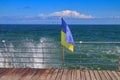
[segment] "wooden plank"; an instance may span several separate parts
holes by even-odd
[[[120,74],[117,73],[120,73],[120,72],[116,71],[116,73],[118,76],[118,80],[120,80]]]
[[[71,70],[71,79],[74,80],[74,70]]]
[[[16,74],[19,70],[20,72],[20,69],[14,69],[14,71],[12,71],[12,72],[8,74],[7,79],[15,80],[19,80],[14,78],[16,78]],[[14,76],[14,77],[13,78],[13,76]]]
[[[6,80],[12,78],[12,75],[16,69],[9,69],[8,73],[7,71],[5,75],[0,78],[2,80]]]
[[[67,74],[68,70],[66,69],[65,68],[61,79],[62,80],[67,80]]]
[[[72,72],[72,80],[76,80],[77,76],[77,74],[76,69],[73,69]]]
[[[117,73],[120,77],[120,71],[117,71]]]
[[[77,70],[77,76],[76,80],[80,80],[81,76],[80,78],[80,70]]]
[[[4,72],[6,69],[4,68],[0,68],[0,74]]]
[[[22,73],[20,74],[21,78],[18,80],[22,80],[26,75],[27,77],[28,72],[29,74],[30,68],[26,68],[28,69],[24,69]]]
[[[107,71],[102,71],[105,76],[107,80],[112,80],[112,79],[108,73]]]
[[[49,72],[51,71],[48,69],[44,69],[44,72],[41,74],[39,79],[36,80],[46,80],[47,77]]]
[[[8,69],[2,68],[0,68],[0,78],[4,75],[7,70]]]
[[[98,70],[94,70],[94,75],[95,73],[96,80],[102,80],[98,72]]]
[[[6,71],[1,71],[0,75],[0,80],[1,80],[1,78],[5,77],[6,75],[10,70],[8,67],[7,69],[4,70]]]
[[[120,80],[120,76],[118,75],[116,71],[112,71],[113,75],[118,79],[116,80]]]
[[[80,70],[81,75],[81,79],[84,80],[85,80],[85,70]]]
[[[36,69],[30,69],[28,73],[27,71],[26,77],[25,75],[23,78],[20,79],[25,80],[30,80],[35,73],[36,73]]]
[[[72,80],[72,70],[68,69],[67,74],[67,80]]]
[[[98,71],[99,74],[101,78],[101,80],[107,80],[107,79],[103,73],[101,69],[100,71]]]
[[[98,80],[96,78],[93,70],[89,70],[91,80]]]
[[[48,75],[46,80],[50,80],[50,78],[51,78],[53,73],[55,69],[50,69],[50,71]]]
[[[59,73],[59,69],[55,69],[52,75],[51,80],[56,80],[57,76]]]
[[[0,73],[0,80],[1,78],[2,77],[7,74],[7,73],[11,70],[8,68],[4,70]]]
[[[117,73],[119,77],[120,80],[120,71],[117,71]]]
[[[52,76],[48,79],[51,80],[56,80],[56,78],[59,73],[58,74],[59,69],[55,69],[52,73]]]
[[[30,80],[38,80],[43,73],[45,72],[45,69],[36,69],[36,73],[34,73],[34,74],[31,78]]]
[[[113,75],[111,71],[107,71],[110,76],[112,79],[113,80],[117,80],[117,78]]]
[[[21,75],[25,69],[21,68],[22,69],[16,69],[16,71],[13,76],[14,76],[12,80],[17,80],[21,79]]]
[[[30,80],[37,80],[41,74],[42,70],[40,69],[36,69],[36,71],[33,76],[32,76]]]
[[[85,70],[85,80],[91,80],[89,72],[89,70]]]
[[[64,70],[63,69],[59,69],[58,74],[56,78],[56,80],[61,80],[62,76]]]

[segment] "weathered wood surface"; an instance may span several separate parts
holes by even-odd
[[[116,71],[104,70],[89,70],[73,69],[42,69],[26,68],[6,68],[8,69],[4,68],[0,68],[0,80],[120,80],[120,71]]]

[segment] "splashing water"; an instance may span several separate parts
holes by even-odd
[[[0,49],[0,58],[1,56],[0,62],[1,60],[0,65],[0,67],[4,67],[5,63],[4,65],[4,61],[6,64],[5,60],[6,58],[6,54],[7,52],[8,54],[8,59],[9,67],[31,67],[38,68],[42,68],[42,65],[38,63],[43,61],[41,60],[43,59],[38,59],[42,57],[42,54],[38,52],[42,52],[41,49],[38,49],[41,47],[41,43],[37,44],[37,45],[33,43],[35,42],[18,42],[20,43],[16,42],[11,42],[11,43],[6,45],[8,46],[6,47],[8,51],[8,52],[5,51],[5,48]]]
[[[35,68],[42,68],[47,67],[45,66],[47,65],[42,63],[48,60],[43,60],[43,57],[53,57],[53,54],[52,56],[49,54],[43,54],[46,53],[54,51],[50,49],[49,48],[49,47],[53,46],[51,47],[55,46],[55,43],[43,43],[49,39],[43,37],[43,38],[40,39],[40,41],[32,41],[34,40],[30,41],[29,40],[23,41],[13,41],[4,43],[8,46],[6,47],[8,51],[8,52],[5,51],[5,48],[0,49],[0,54],[1,60],[0,58],[1,64],[0,62],[0,67],[5,67],[5,63],[6,63],[5,61],[6,57],[6,53],[9,53],[8,54],[8,60],[9,66],[7,67],[21,67],[19,68],[23,67],[22,68],[26,67]],[[51,61],[50,58],[49,61]],[[48,50],[47,48],[48,47]]]

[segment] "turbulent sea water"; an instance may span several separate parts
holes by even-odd
[[[1,57],[5,57],[5,54],[3,54],[4,50],[4,48],[3,50],[4,45],[2,42],[3,39],[4,41],[5,39],[7,48],[8,48],[9,56],[12,56],[12,61],[10,57],[11,62],[15,62],[17,63],[15,64],[9,63],[9,66],[16,66],[23,67],[23,65],[21,65],[16,61],[26,61],[34,63],[36,63],[38,64],[24,65],[26,67],[33,67],[37,68],[43,66],[38,63],[41,61],[43,61],[44,60],[40,57],[44,57],[43,56],[42,54],[36,54],[34,53],[38,53],[43,51],[40,49],[35,49],[42,46],[47,47],[52,47],[50,46],[61,48],[59,42],[59,46],[57,43],[43,44],[38,43],[41,41],[42,41],[60,42],[60,39],[61,25],[2,25],[1,23],[0,28],[0,42],[1,40],[0,47],[1,45],[0,54],[1,61],[0,66],[2,67],[4,66],[2,62],[2,61],[5,62],[4,58]],[[86,42],[120,42],[120,25],[69,25],[70,28],[73,35],[74,41],[77,42],[81,41]],[[105,45],[101,43],[99,47],[98,44],[75,44],[75,53],[79,53],[78,54],[74,56],[78,58],[81,58],[77,56],[83,56],[83,58],[97,58],[95,57],[104,58],[112,58],[111,55],[114,58],[118,58],[118,57],[120,53],[120,45],[118,44],[107,45],[103,46]],[[85,60],[80,61],[75,59],[73,63],[78,63],[83,62],[88,64],[89,63],[93,63],[93,60],[89,61],[89,62]],[[59,49],[60,50],[54,50],[54,52],[52,52],[53,50],[44,49],[45,52],[56,53],[58,53],[63,52]],[[64,54],[66,58],[71,58],[73,57],[70,53],[72,53],[68,51]],[[51,57],[51,58],[55,57],[55,55],[45,54],[44,56]],[[66,59],[65,61],[66,63],[70,63],[74,60],[68,60]],[[117,64],[117,61],[112,60],[111,63],[112,64]],[[30,57],[27,59],[25,58],[21,59],[17,57],[25,57],[25,56]],[[95,63],[101,63],[104,61],[99,61]],[[110,62],[108,61],[107,61],[103,63],[105,64]],[[62,63],[61,60],[59,60],[57,61]],[[46,62],[50,61],[51,59],[50,60],[46,60]],[[25,47],[31,47],[29,48],[23,48]],[[33,54],[29,54],[30,51]],[[30,58],[32,57],[38,57],[36,58]],[[24,52],[28,52],[29,53],[24,53]],[[80,52],[82,53],[80,55],[79,51]],[[110,54],[109,56],[106,54]],[[17,52],[17,54],[14,53]],[[66,53],[70,54],[68,55]],[[38,59],[39,58],[41,59]]]

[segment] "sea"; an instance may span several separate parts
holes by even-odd
[[[26,67],[43,68],[43,61],[45,61],[44,64],[46,61],[46,64],[51,64],[51,65],[44,65],[44,67],[48,67],[55,63],[55,62],[52,61],[60,62],[61,64],[63,63],[61,57],[62,59],[61,53],[62,55],[62,47],[60,43],[61,39],[61,25],[57,24],[59,25],[37,24],[0,24],[0,59],[0,67],[4,67],[5,66],[5,62],[6,54],[4,53],[8,53],[8,57],[12,57],[7,60],[11,61],[9,63],[9,67]],[[88,64],[92,63],[94,64],[100,62],[98,63],[103,63],[103,59],[102,61],[94,62],[97,60],[87,60],[89,61],[83,60],[82,62],[82,59],[87,58],[104,58],[109,59],[114,58],[118,59],[118,58],[120,54],[120,44],[93,44],[95,43],[87,44],[79,44],[82,42],[120,42],[120,25],[69,25],[69,27],[72,33],[75,43],[75,51],[73,52],[70,51],[65,48],[65,53],[64,53],[66,60],[65,59],[64,63],[82,64],[83,63]],[[110,60],[104,62],[104,64],[111,62],[109,63],[113,65],[114,65],[118,63],[118,60],[113,60],[109,61]],[[78,55],[74,57],[78,57],[74,61],[68,58],[73,58],[73,55],[70,54],[76,54]],[[43,56],[50,57],[50,59],[48,60],[43,60]],[[51,58],[56,59],[56,56],[61,59],[57,60],[51,60],[53,59]],[[55,66],[59,66],[57,64],[57,62]],[[43,48],[44,50],[44,56],[43,53]],[[51,61],[51,63],[47,63],[50,61]],[[43,42],[44,42],[44,44],[40,43]],[[42,53],[43,54],[38,54],[38,53]],[[27,66],[26,63],[29,63]],[[79,58],[81,58],[81,59],[77,60]],[[37,48],[41,47],[40,48],[40,49]],[[13,61],[14,63],[14,64],[12,63]],[[58,55],[56,54],[59,53]],[[106,55],[109,54],[111,55]]]
[[[60,41],[60,35],[61,29],[61,25],[26,25],[22,24],[18,25],[13,24],[7,25],[4,24],[3,26],[1,23],[0,28],[0,40],[8,40],[6,41],[15,40],[31,40],[38,41],[44,38],[45,40],[50,41]],[[120,41],[120,25],[69,25],[70,28],[74,39],[74,41]]]

